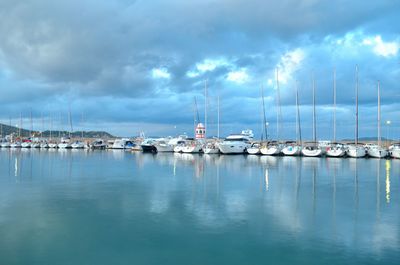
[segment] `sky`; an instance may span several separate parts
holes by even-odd
[[[355,111],[356,64],[358,68],[360,137],[377,135],[377,82],[381,85],[382,135],[400,139],[400,0],[365,1],[283,0],[279,1],[231,0],[169,0],[136,1],[120,0],[99,1],[91,0],[28,0],[22,1],[0,0],[0,123],[17,125],[22,114],[24,127],[30,128],[30,116],[32,112],[34,129],[68,129],[68,111],[72,114],[73,130],[104,130],[118,136],[133,136],[142,131],[147,135],[193,135],[194,103],[196,97],[200,120],[204,123],[205,96],[204,92],[207,79],[207,127],[209,136],[217,134],[217,98],[220,97],[220,118],[221,136],[251,128],[258,138],[262,129],[261,88],[264,92],[269,138],[276,138],[277,91],[276,70],[278,74],[281,114],[281,138],[296,138],[295,91],[298,84],[302,135],[309,140],[312,136],[312,82],[314,78],[316,95],[317,137],[321,139],[333,139],[333,72],[336,68],[337,106],[337,139],[354,137]]]

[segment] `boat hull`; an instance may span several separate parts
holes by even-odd
[[[398,148],[390,150],[390,156],[393,158],[400,159],[400,149],[396,149]]]
[[[174,152],[174,147],[173,145],[165,144],[161,144],[163,145],[158,145],[156,146],[157,152]]]
[[[348,151],[347,149],[347,154],[349,157],[356,158],[360,158],[365,157],[367,153],[365,148],[357,146],[358,147],[349,147]]]
[[[281,153],[281,148],[273,146],[274,147],[264,147],[260,149],[261,154],[265,155],[276,156],[280,155]]]
[[[381,159],[382,158],[386,158],[388,155],[388,151],[382,148],[373,148],[368,150],[368,155],[373,158],[377,158]]]
[[[303,156],[310,157],[320,157],[324,154],[323,153],[322,149],[319,148],[315,149],[310,149],[312,150],[305,148],[301,150],[303,151],[302,152]]]
[[[217,148],[204,148],[204,150],[203,150],[205,154],[217,154],[219,153],[219,149]]]
[[[326,152],[326,156],[329,157],[344,157],[346,154],[346,150],[340,148],[338,149],[332,148],[328,148],[328,150]]]
[[[141,145],[142,151],[144,153],[157,153],[157,148],[153,145]]]
[[[282,149],[282,151],[283,155],[288,156],[297,156],[301,154],[301,148],[298,146],[287,146]]]
[[[200,153],[202,151],[202,147],[197,145],[193,145],[195,146],[184,146],[182,150],[183,153]]]
[[[223,143],[219,145],[219,149],[222,154],[241,154],[245,153],[248,147],[244,144],[240,145],[236,145],[226,144]]]
[[[256,155],[261,153],[260,150],[260,148],[256,147],[251,147],[247,149],[247,153],[252,155]]]

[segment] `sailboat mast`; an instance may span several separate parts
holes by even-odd
[[[313,141],[316,142],[316,137],[317,139],[316,132],[316,114],[315,97],[315,81],[314,74],[312,74],[313,93]]]
[[[296,134],[298,138],[298,144],[301,144],[302,139],[301,132],[300,117],[299,100],[298,86],[298,82],[296,79],[296,113],[297,111],[296,120]]]
[[[381,146],[381,110],[380,93],[380,82],[378,79],[378,145]]]
[[[359,90],[358,83],[358,65],[356,65],[356,86],[355,90],[356,98],[356,110],[355,117],[356,121],[355,132],[355,144],[358,144],[358,88]]]
[[[71,133],[73,132],[72,121],[71,113],[71,109],[69,107],[69,121],[70,125],[69,138],[71,138]]]
[[[205,89],[204,93],[205,97],[204,108],[204,118],[205,116],[204,120],[205,124],[204,122],[204,138],[206,142],[207,136],[207,78],[205,81]]]
[[[333,105],[334,109],[333,116],[333,141],[336,142],[336,68],[334,68],[333,77]]]
[[[52,131],[53,127],[52,129],[53,125],[52,115],[50,113],[50,133],[49,131],[50,142],[52,139]]]
[[[18,134],[20,138],[22,135],[21,135],[22,121],[22,113],[20,113],[20,123],[19,130]]]
[[[280,132],[281,114],[280,97],[279,77],[278,69],[277,67],[276,70],[276,78],[277,96],[277,141],[281,140],[280,139]]]
[[[30,135],[32,138],[33,134],[33,127],[32,112],[32,107],[30,110]]]
[[[265,107],[264,93],[264,89],[262,85],[261,90],[262,102],[263,118],[263,128],[265,136],[266,141],[268,141],[268,138],[266,126],[266,122]]]
[[[83,141],[83,136],[84,132],[83,129],[84,115],[82,111],[81,122],[82,122],[81,129],[81,137]]]
[[[218,122],[217,129],[217,137],[219,140],[220,136],[220,98],[218,94],[217,101],[217,124]]]

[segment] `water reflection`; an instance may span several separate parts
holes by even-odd
[[[0,256],[12,264],[18,264],[10,253],[31,246],[39,245],[50,251],[63,252],[63,248],[55,244],[62,234],[68,234],[69,238],[64,238],[73,251],[80,251],[77,242],[90,246],[96,245],[96,249],[88,247],[91,253],[102,251],[114,258],[113,253],[124,256],[133,251],[137,253],[156,253],[155,245],[167,247],[169,255],[178,256],[183,252],[190,257],[198,255],[198,245],[193,246],[193,238],[200,244],[212,244],[213,248],[219,251],[230,249],[258,258],[249,264],[262,262],[270,258],[270,254],[276,251],[282,254],[289,248],[292,254],[300,250],[310,255],[302,257],[306,264],[314,263],[315,255],[324,255],[328,261],[343,261],[351,255],[359,264],[366,260],[388,263],[399,258],[400,230],[398,225],[400,218],[399,179],[389,177],[400,173],[400,162],[366,159],[353,159],[247,156],[194,155],[190,154],[146,154],[117,151],[89,152],[85,151],[45,151],[35,152],[0,150],[0,232],[3,236],[0,240]],[[112,248],[116,242],[122,242],[132,248],[130,252]],[[225,259],[219,263],[242,264],[246,260]],[[297,264],[294,258],[288,257],[288,264]],[[209,264],[211,260],[203,259],[197,264]],[[100,261],[95,264],[110,264],[110,260]],[[40,259],[40,252],[35,256],[28,256],[32,259]],[[36,235],[29,238],[23,236],[28,232]],[[108,245],[104,239],[117,240]],[[272,262],[279,265],[279,259]],[[234,242],[241,242],[239,247]],[[30,222],[23,221],[29,217]]]

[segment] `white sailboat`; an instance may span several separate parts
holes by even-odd
[[[385,149],[387,148],[382,147],[381,136],[381,114],[380,95],[380,83],[378,80],[377,90],[378,88],[378,116],[377,120],[378,138],[378,144],[371,145],[368,149],[368,154],[370,157],[377,158],[384,158],[388,156],[388,150]]]
[[[333,142],[329,144],[326,150],[326,156],[331,157],[342,157],[346,155],[346,149],[344,145],[336,142],[336,69],[334,69],[333,78]]]
[[[267,144],[262,146],[260,149],[261,154],[266,155],[274,155],[272,156],[280,155],[283,147],[280,143],[280,135],[281,129],[280,131],[281,121],[281,113],[280,98],[279,77],[279,73],[277,68],[276,70],[276,81],[277,95],[276,93],[277,99],[277,120],[276,118],[277,124],[277,141],[275,141],[267,142]]]
[[[358,158],[365,157],[367,153],[365,147],[361,144],[358,143],[358,94],[358,89],[359,91],[358,82],[358,66],[356,66],[356,89],[355,87],[356,97],[355,124],[355,143],[351,144],[348,145],[347,155],[350,157],[354,158]]]
[[[316,111],[315,92],[315,85],[314,74],[312,78],[313,90],[313,136],[313,140],[314,141],[305,143],[305,144],[302,149],[302,153],[304,156],[311,157],[317,157],[321,156],[325,153],[324,152],[317,142],[316,119]]]
[[[282,152],[285,156],[297,156],[301,154],[301,143],[302,139],[301,135],[300,116],[299,104],[298,89],[298,84],[296,80],[296,137],[297,141],[289,141],[285,143]]]
[[[217,114],[218,118],[217,123],[218,129],[217,127],[218,135],[217,140],[211,140],[211,142],[207,142],[207,137],[206,132],[205,130],[204,137],[204,143],[205,143],[202,149],[205,154],[218,154],[219,152],[218,144],[219,136],[219,95],[217,98]],[[207,80],[205,83],[205,128],[207,128],[207,106],[208,108],[207,99]]]
[[[396,143],[392,144],[389,148],[389,153],[392,158],[400,159],[400,143]]]

